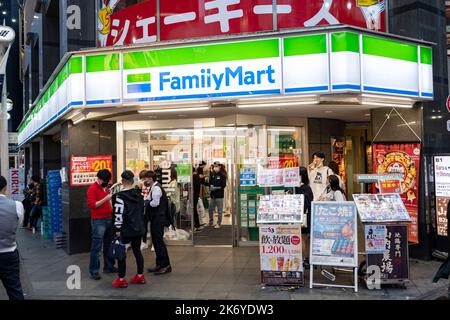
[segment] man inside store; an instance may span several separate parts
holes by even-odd
[[[168,253],[164,240],[164,229],[168,224],[167,210],[168,208],[168,201],[166,193],[159,182],[157,182],[157,176],[155,172],[151,171],[147,171],[145,174],[145,185],[151,188],[147,199],[148,203],[145,209],[149,216],[152,242],[155,250],[156,258],[156,262],[155,267],[148,269],[148,272],[154,273],[156,275],[160,275],[172,272],[172,270]]]
[[[97,173],[97,181],[90,186],[87,192],[87,198],[88,206],[91,211],[92,243],[91,248],[89,270],[91,279],[100,281],[101,277],[99,274],[100,266],[100,256],[103,248],[104,266],[103,273],[115,273],[118,271],[114,266],[114,260],[108,257],[109,248],[111,244],[113,235],[112,222],[113,224],[112,213],[113,212],[111,200],[112,196],[108,188],[109,183],[111,179],[111,174],[107,169],[101,170]]]
[[[213,171],[209,179],[210,195],[211,199],[209,207],[209,219],[210,217],[209,225],[212,226],[214,225],[214,211],[217,206],[218,218],[217,224],[213,227],[217,229],[221,227],[224,202],[224,192],[226,185],[226,178],[225,174],[221,170],[221,164],[218,162],[214,162]]]
[[[323,194],[326,193],[327,187],[327,181],[329,176],[333,175],[333,171],[328,167],[324,166],[325,156],[322,152],[317,152],[313,154],[313,162],[309,166],[309,172],[310,186],[313,192],[314,196],[314,201],[318,201]]]
[[[20,264],[19,255],[16,242],[16,232],[19,225],[23,222],[24,210],[22,203],[8,199],[6,196],[7,186],[7,180],[2,176],[0,176],[0,279],[4,286],[10,300],[24,300],[20,277]]]

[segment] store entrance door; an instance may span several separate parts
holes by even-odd
[[[150,145],[151,165],[168,196],[175,205],[177,209],[176,226],[176,230],[168,230],[165,234],[165,240],[170,245],[193,245],[193,227],[192,192],[192,144],[189,142],[177,142],[165,141],[167,142]]]
[[[194,164],[206,163],[202,169],[200,195],[199,203],[197,207],[201,227],[194,230],[194,246],[233,246],[233,226],[236,220],[236,210],[235,206],[236,190],[234,181],[237,168],[235,164],[235,150],[236,128],[204,128],[202,129],[195,129],[194,152]],[[211,194],[210,185],[213,169],[215,163],[220,165],[221,171],[220,178],[226,182],[223,197],[215,198]]]

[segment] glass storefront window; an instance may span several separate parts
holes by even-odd
[[[143,170],[150,170],[150,161],[149,138],[148,131],[125,131],[125,161],[126,169],[132,171],[136,176]]]

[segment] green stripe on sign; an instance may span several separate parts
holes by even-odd
[[[332,48],[332,52],[354,52],[359,53],[359,35],[354,33],[346,32],[338,32],[340,33],[335,33],[331,34]]]
[[[284,56],[292,56],[314,54],[321,54],[327,52],[327,39],[325,33],[320,35],[316,35],[297,37],[287,38],[283,39],[284,47]]]
[[[119,70],[119,54],[107,54],[109,55],[104,55],[86,56],[86,73],[95,72],[112,71]]]
[[[73,74],[82,73],[82,57],[71,57],[68,63],[69,65],[69,74]]]
[[[229,61],[245,60],[266,58],[279,57],[279,39],[270,39],[268,40],[260,40],[243,42],[219,44],[179,48],[144,51],[124,53],[124,70],[142,68],[160,67],[192,64],[222,62]]]
[[[432,65],[432,49],[427,47],[420,47],[421,61],[422,64],[425,64]]]
[[[149,73],[143,73],[139,74],[128,74],[127,77],[127,81],[128,83],[145,82],[150,82],[151,80],[151,74]]]
[[[418,62],[418,53],[417,46],[409,44],[396,41],[368,36],[363,36],[363,53],[365,54],[383,57],[401,60],[412,62]]]

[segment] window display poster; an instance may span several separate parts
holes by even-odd
[[[283,173],[283,169],[268,169],[260,167],[259,167],[257,176],[257,181],[259,186],[262,187],[270,187],[283,186],[284,180]]]
[[[191,174],[191,165],[190,163],[186,163],[184,164],[177,164],[176,169],[177,173],[177,177],[178,183],[188,183],[190,182]]]
[[[411,220],[409,213],[404,204],[399,194],[353,194],[353,198],[358,210],[362,222],[366,223],[369,222],[399,222],[401,221],[410,222]]]
[[[435,186],[436,202],[436,210],[437,218],[436,216],[437,226],[437,234],[440,236],[448,236],[448,230],[447,207],[450,200],[450,156],[435,156],[434,159]]]
[[[383,254],[385,250],[386,246],[387,229],[385,225],[365,225],[365,248],[366,254]]]
[[[345,137],[332,137],[331,140],[331,152],[332,160],[337,164],[339,169],[339,173],[338,173],[344,183],[344,191],[347,192],[347,182],[346,184],[347,179],[346,170],[345,155],[346,141]]]
[[[344,267],[357,267],[357,214],[354,202],[312,202],[311,244],[310,261],[312,265],[346,266]]]
[[[414,243],[419,243],[418,232],[418,206],[419,184],[419,176],[421,149],[420,143],[405,143],[401,144],[373,144],[373,163],[374,173],[382,174],[389,173],[401,174],[403,178],[401,182],[401,197],[413,222],[409,225],[409,240]]]
[[[406,225],[386,225],[386,240],[385,249],[382,253],[372,254],[367,254],[367,266],[369,267],[375,265],[380,268],[381,276],[381,280],[402,279],[409,279],[408,242],[408,230]]]
[[[72,154],[70,164],[70,186],[87,186],[93,184],[97,179],[97,175],[98,171],[105,169],[109,170],[113,176],[113,166],[112,155],[85,156],[73,156]],[[112,176],[111,181],[114,181]]]
[[[300,184],[300,179],[299,170],[298,166],[293,168],[287,168],[283,169],[283,181],[284,187],[298,187]]]
[[[304,201],[304,195],[300,194],[292,195],[263,195],[260,197],[258,211],[258,223],[303,223]],[[249,209],[250,211],[250,204]]]
[[[270,285],[303,285],[302,243],[301,230],[301,225],[265,225],[259,228],[260,255],[261,275],[262,283]]]
[[[240,186],[256,186],[256,167],[246,167],[240,169]]]

